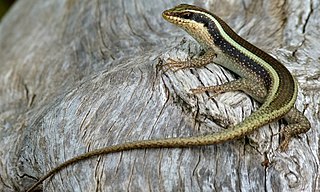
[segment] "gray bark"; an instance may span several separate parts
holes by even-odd
[[[200,46],[185,33],[161,18],[162,11],[175,6],[177,2],[152,0],[144,1],[109,0],[57,1],[38,2],[27,0],[17,2],[0,24],[0,127],[0,191],[23,191],[48,171],[66,160],[78,155],[98,148],[131,141],[159,138],[184,137],[220,131],[229,124],[236,124],[260,106],[243,92],[231,92],[215,96],[211,100],[207,94],[191,95],[189,89],[197,86],[219,84],[235,78],[230,72],[214,64],[202,68],[163,72],[156,67],[163,61],[169,58],[182,60],[196,56],[201,52]],[[285,153],[277,149],[282,138],[279,133],[286,124],[283,120],[267,125],[242,139],[217,145],[182,149],[149,149],[128,151],[96,157],[66,168],[44,182],[42,186],[44,191],[238,191],[319,191],[319,96],[320,86],[319,57],[320,53],[319,34],[319,1],[274,1],[270,0],[246,1],[184,1],[207,8],[222,18],[243,37],[280,60],[298,80],[300,88],[296,107],[305,113],[312,125],[312,130],[293,139]]]

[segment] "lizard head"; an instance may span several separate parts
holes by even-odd
[[[182,28],[199,42],[202,46],[206,47],[210,47],[214,46],[213,41],[214,36],[211,34],[213,28],[213,32],[218,30],[214,22],[213,18],[215,19],[213,15],[209,12],[202,8],[191,5],[181,4],[171,9],[165,10],[162,14],[163,18],[169,22],[174,24]],[[211,31],[208,29],[211,28]]]

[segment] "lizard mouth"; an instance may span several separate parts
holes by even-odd
[[[186,23],[186,21],[182,19],[180,18],[182,17],[176,16],[179,14],[176,14],[173,12],[169,10],[167,10],[162,13],[162,17],[166,20],[171,23],[178,24],[182,23]]]

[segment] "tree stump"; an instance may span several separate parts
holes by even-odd
[[[214,85],[237,78],[232,73],[214,63],[202,68],[181,70],[176,72],[159,70],[159,66],[169,58],[182,60],[198,56],[202,48],[183,31],[163,20],[161,16],[163,10],[174,7],[178,2],[150,0],[115,1],[101,0],[65,1],[59,0],[34,3],[26,0],[17,2],[3,19],[0,25],[0,127],[0,191],[24,191],[50,170],[68,159],[95,149],[131,141],[161,138],[184,137],[221,131],[229,125],[239,123],[260,105],[242,92],[224,93],[213,97],[209,94],[191,95],[189,89],[204,85]],[[224,1],[212,0],[205,3],[201,1],[189,1],[185,2],[206,8],[222,18],[241,36],[272,55],[284,64],[298,80],[300,88],[296,107],[308,117],[312,126],[311,131],[294,138],[289,145],[288,151],[282,153],[278,148],[282,138],[280,133],[286,122],[282,120],[270,124],[241,139],[217,145],[180,149],[149,149],[126,151],[92,158],[68,167],[46,180],[40,188],[46,191],[319,191],[319,101],[320,81],[319,64],[320,60],[319,27],[319,1]]]

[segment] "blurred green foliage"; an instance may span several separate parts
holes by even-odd
[[[0,0],[0,22],[2,18],[3,17],[10,7],[15,1],[16,0]]]

